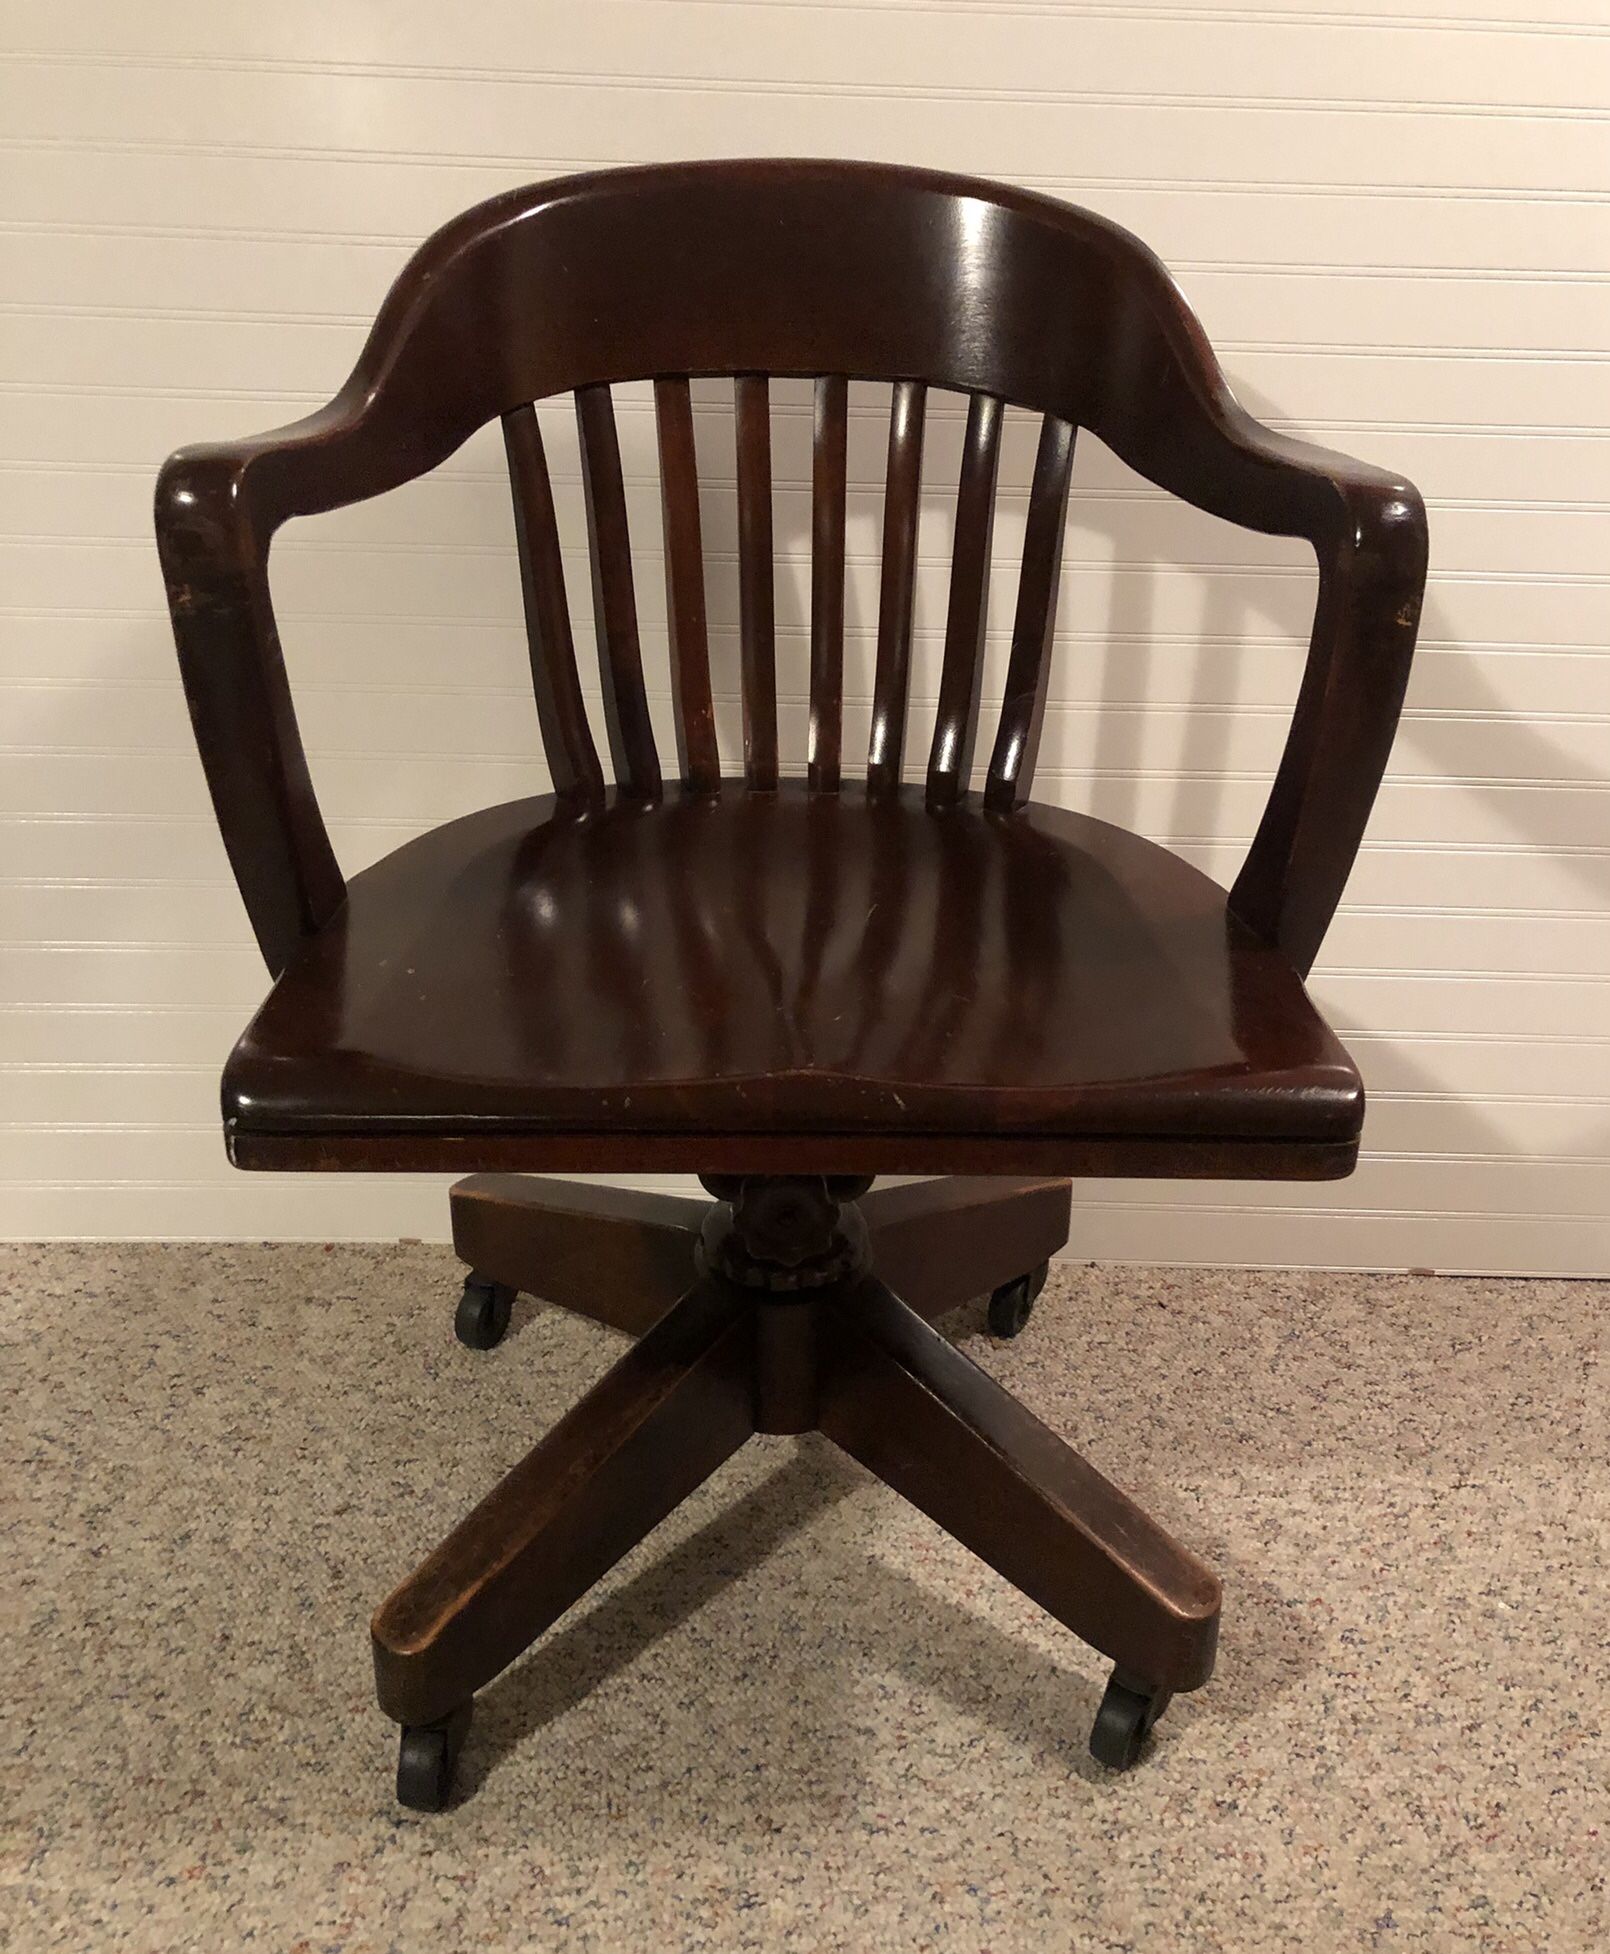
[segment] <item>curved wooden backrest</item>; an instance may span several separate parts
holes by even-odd
[[[513,191],[465,213],[424,243],[389,293],[351,377],[329,405],[286,429],[171,456],[157,487],[157,529],[190,705],[222,828],[272,968],[339,903],[342,887],[297,733],[265,579],[268,544],[279,523],[381,493],[431,469],[486,423],[500,419],[507,448],[536,703],[557,794],[585,806],[607,789],[652,802],[673,770],[650,722],[613,384],[652,381],[660,465],[676,775],[695,793],[720,789],[691,382],[716,376],[733,386],[744,780],[770,789],[789,763],[778,741],[770,384],[778,376],[814,382],[807,777],[832,792],[847,770],[843,702],[848,403],[852,381],[887,383],[890,409],[870,735],[865,768],[870,793],[892,792],[904,772],[925,417],[932,388],[967,399],[935,728],[924,771],[928,803],[943,808],[967,793],[976,751],[989,751],[985,805],[1004,813],[1026,798],[1042,721],[1075,434],[1083,425],[1140,474],[1213,515],[1315,546],[1320,588],[1307,668],[1270,801],[1230,900],[1240,917],[1307,968],[1341,891],[1386,761],[1413,647],[1426,559],[1425,510],[1410,483],[1263,428],[1237,404],[1194,317],[1156,256],[1119,226],[1067,205],[995,184],[922,170],[820,161],[681,163],[576,176]],[[990,746],[978,746],[984,633],[1002,424],[1008,406],[1040,416],[1002,706]],[[607,753],[601,756],[584,704],[537,401],[570,394],[577,416]]]
[[[1043,415],[1012,636],[1006,696],[990,759],[986,804],[1004,811],[1027,793],[1042,718],[1076,425],[1089,425],[1136,466],[1162,480],[1190,470],[1181,442],[1218,372],[1164,269],[1137,239],[1089,213],[993,185],[919,171],[828,162],[667,165],[579,176],[510,193],[466,213],[427,242],[397,280],[341,401],[357,407],[321,458],[331,500],[417,474],[494,416],[502,420],[511,474],[536,701],[556,791],[582,801],[603,793],[607,772],[628,796],[657,799],[667,774],[649,719],[612,381],[653,379],[660,455],[676,770],[695,791],[719,787],[689,377],[731,375],[735,410],[744,779],[759,790],[779,779],[769,377],[810,375],[815,381],[808,777],[826,791],[841,781],[847,392],[851,378],[893,381],[868,783],[878,792],[901,781],[909,683],[925,400],[931,386],[967,397],[938,710],[925,776],[931,804],[954,802],[968,791],[977,741],[997,467],[1006,402]],[[608,763],[599,757],[584,708],[536,399],[573,393],[582,465]]]

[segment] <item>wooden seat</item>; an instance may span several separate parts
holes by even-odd
[[[798,781],[774,793],[682,797],[651,808],[625,801],[577,819],[540,800],[502,805],[432,832],[353,880],[344,907],[299,948],[225,1070],[225,1105],[236,1159],[316,1135],[307,1157],[328,1164],[387,1140],[416,1167],[451,1166],[466,1145],[495,1137],[502,1164],[573,1163],[577,1135],[598,1164],[636,1165],[643,1135],[682,1145],[706,1169],[711,1136],[733,1136],[752,1165],[756,1136],[828,1136],[838,1172],[874,1171],[894,1148],[907,1169],[981,1135],[1021,1143],[1050,1170],[1134,1171],[1166,1150],[1171,1170],[1223,1171],[1239,1146],[1256,1169],[1302,1175],[1346,1172],[1363,1118],[1360,1080],[1286,960],[1226,911],[1223,891],[1170,853],[1106,823],[1042,807],[1005,819],[972,808],[928,809],[918,791],[881,799],[815,794]]]
[[[455,1245],[470,1269],[455,1328],[476,1349],[500,1341],[521,1288],[641,1339],[378,1609],[371,1626],[379,1703],[402,1727],[398,1795],[423,1809],[445,1802],[473,1696],[754,1432],[822,1431],[1115,1663],[1090,1741],[1104,1764],[1131,1765],[1168,1698],[1212,1673],[1221,1599],[1214,1575],[932,1327],[947,1309],[988,1292],[991,1329],[1016,1334],[1068,1229],[1073,1177],[1122,1174],[1321,1179],[1352,1167],[1364,1108],[1358,1076],[1304,991],[1379,786],[1407,681],[1425,573],[1425,513],[1411,484],[1264,428],[1236,403],[1199,326],[1157,258],[1118,226],[1044,197],[941,173],[811,161],[688,164],[578,176],[509,193],[457,218],[423,246],[388,296],[352,376],[329,405],[287,429],[172,456],[157,486],[157,533],[188,700],[221,831],[275,987],[227,1066],[225,1124],[234,1161],[255,1168],[472,1170],[450,1196]],[[1146,479],[1221,518],[1312,545],[1319,583],[1308,660],[1266,810],[1228,892],[1146,839],[1030,798],[1049,680],[1075,442],[1083,427]],[[280,525],[411,481],[492,420],[502,424],[547,794],[454,821],[345,881],[312,790],[268,593],[268,547]],[[808,720],[800,752],[788,751],[778,710],[771,377],[812,383]],[[846,517],[851,383],[877,382],[888,405],[882,527],[864,764],[846,736]],[[692,379],[730,384],[737,540],[739,741],[718,738]],[[908,755],[925,431],[930,388],[964,399],[932,741]],[[651,382],[663,511],[664,643],[642,629],[613,386]],[[581,679],[538,401],[569,395],[577,422],[598,675],[596,713]],[[1038,418],[999,708],[983,704],[994,514],[1008,408]],[[505,1169],[697,1173],[710,1202],[552,1181]],[[878,1188],[875,1174],[946,1176]]]

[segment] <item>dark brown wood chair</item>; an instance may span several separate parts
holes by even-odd
[[[388,296],[353,375],[327,407],[276,433],[175,454],[157,487],[157,532],[190,708],[220,825],[274,988],[227,1063],[223,1105],[230,1158],[244,1169],[474,1170],[452,1193],[454,1243],[471,1270],[456,1328],[470,1346],[495,1344],[522,1289],[632,1333],[639,1341],[378,1610],[372,1629],[380,1706],[403,1726],[398,1795],[422,1809],[445,1803],[472,1697],[754,1432],[823,1431],[1116,1664],[1090,1742],[1104,1764],[1129,1765],[1169,1696],[1208,1679],[1221,1607],[1217,1578],[931,1326],[951,1306],[992,1291],[991,1326],[1014,1334],[1067,1231],[1072,1177],[1133,1175],[1322,1180],[1352,1169],[1364,1110],[1360,1079],[1302,982],[1338,901],[1390,750],[1414,641],[1427,549],[1421,499],[1404,480],[1267,430],[1234,401],[1198,325],[1158,259],[1121,228],[1058,202],[962,177],[868,165],[762,161],[626,169],[538,184],[474,208],[425,243]],[[1083,425],[1140,474],[1218,517],[1313,544],[1320,580],[1309,659],[1268,807],[1230,894],[1169,852],[1099,820],[1028,801],[1042,718],[1076,427]],[[387,491],[433,467],[496,416],[507,443],[536,705],[553,791],[450,822],[345,882],[310,786],[269,600],[267,550],[281,522]],[[778,740],[768,376],[815,379],[808,748],[790,776]],[[715,734],[689,376],[730,376],[735,390],[743,775],[724,775]],[[847,384],[892,382],[874,692],[865,779],[846,777],[843,717]],[[905,756],[925,390],[968,397],[934,741],[913,769]],[[655,747],[610,383],[652,378],[661,465],[675,764]],[[973,786],[993,505],[1005,404],[1041,418],[1005,685],[981,792]],[[571,391],[579,423],[608,767],[592,739],[575,658],[549,477],[533,401]],[[714,1205],[519,1177],[562,1170],[697,1173]],[[966,1176],[871,1190],[876,1174]]]

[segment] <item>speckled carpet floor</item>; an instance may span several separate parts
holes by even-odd
[[[393,1804],[394,1731],[371,1706],[366,1624],[373,1603],[624,1347],[611,1333],[523,1300],[505,1346],[478,1357],[452,1341],[455,1263],[438,1247],[149,1246],[0,1248],[5,1333],[2,1946],[10,1953],[253,1948],[311,1954],[433,1950],[1123,1950],[1491,1950],[1583,1954],[1608,1947],[1610,1614],[1610,1285],[1061,1268],[1017,1344],[990,1344],[974,1311],[950,1320],[961,1343],[1221,1570],[1227,1594],[1219,1674],[1168,1712],[1149,1760],[1115,1779],[1084,1754],[1102,1663],[821,1440],[756,1440],[479,1701],[458,1808],[426,1819]]]

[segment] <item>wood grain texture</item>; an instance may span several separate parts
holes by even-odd
[[[764,375],[739,374],[735,381],[741,656],[746,781],[752,790],[764,791],[775,787],[778,779],[774,566],[769,385]]]
[[[594,617],[605,719],[615,776],[622,792],[637,800],[656,801],[662,790],[661,772],[648,709],[639,634],[630,542],[618,436],[609,386],[578,387],[575,396],[592,575]]]
[[[1358,1076],[1305,997],[1300,981],[1341,891],[1395,726],[1424,572],[1424,520],[1412,487],[1261,428],[1237,406],[1181,296],[1142,246],[1089,214],[993,185],[874,166],[750,163],[607,173],[492,200],[427,243],[383,311],[349,389],[298,429],[175,457],[159,485],[159,524],[182,657],[232,859],[283,978],[231,1063],[226,1093],[234,1158],[259,1164],[454,1165],[481,1147],[484,1166],[669,1161],[713,1170],[745,1133],[780,1172],[843,1146],[842,1172],[892,1164],[1031,1171],[1325,1176],[1350,1164],[1362,1113]],[[416,473],[481,410],[492,374],[575,388],[606,718],[619,800],[604,810],[518,802],[434,831],[343,888],[320,864],[316,806],[296,783],[295,728],[264,611],[267,537],[287,515],[346,502]],[[1136,836],[1019,802],[1041,689],[1074,422],[1080,420],[1161,484],[1253,527],[1306,537],[1321,557],[1321,594],[1307,674],[1265,819],[1232,898]],[[695,584],[690,399],[677,374],[731,371],[735,390],[739,597],[746,792],[664,805],[642,671],[612,377],[652,372],[666,447],[673,627],[693,709],[681,743],[710,779]],[[813,633],[818,789],[830,755],[841,632],[847,373],[894,371],[870,794],[795,793],[779,772],[769,370],[823,372],[813,444],[812,531],[823,561]],[[967,391],[948,620],[925,802],[899,791],[926,386],[931,380]],[[1035,403],[1046,417],[1030,498],[1008,702],[1013,760],[992,808],[964,810],[977,724],[1003,399]],[[523,399],[507,407],[527,508],[527,582],[541,626],[559,601],[533,423]],[[533,323],[491,361],[458,358],[488,277]],[[965,251],[955,225],[982,201],[995,215]],[[225,731],[215,722],[220,667],[238,682]],[[909,288],[950,297],[919,319],[898,301]],[[196,565],[229,600],[196,610]],[[742,263],[747,282],[687,275]],[[685,297],[672,312],[655,299],[666,279]]]
[[[551,1263],[584,1305],[597,1303],[587,1266],[629,1285],[599,1313],[642,1332],[639,1341],[382,1604],[371,1626],[380,1707],[406,1726],[452,1717],[752,1434],[823,1432],[1151,1691],[1198,1688],[1212,1673],[1221,1593],[1213,1573],[923,1320],[941,1309],[961,1269],[943,1270],[948,1256],[973,1277],[1060,1239],[1069,1215],[1066,1182],[1003,1188],[981,1181],[870,1191],[867,1176],[706,1176],[714,1201],[698,1221],[698,1257],[688,1257],[690,1203],[652,1201],[618,1189],[531,1186],[485,1175],[453,1191],[459,1252],[541,1276]],[[877,1274],[879,1264],[914,1276],[923,1300],[913,1310]],[[680,1268],[688,1287],[666,1308],[660,1290]]]
[[[644,701],[608,380],[637,373],[733,372],[737,394],[740,599],[747,783],[769,791],[778,775],[768,372],[906,373],[1086,425],[1132,467],[1211,514],[1313,544],[1323,577],[1307,675],[1267,816],[1232,895],[1233,909],[1306,971],[1345,882],[1391,745],[1418,621],[1426,553],[1424,507],[1408,482],[1261,427],[1232,397],[1199,325],[1159,263],[1124,231],[1064,204],[968,179],[883,166],[756,162],[609,172],[504,195],[454,221],[421,249],[384,308],[350,382],[329,406],[289,431],[176,455],[158,485],[159,526],[193,698],[204,703],[225,640],[271,726],[250,768],[211,769],[227,842],[278,951],[332,900],[322,828],[301,787],[289,695],[276,680],[262,568],[268,537],[287,516],[331,508],[412,479],[493,414],[565,385],[579,390],[607,709],[618,777],[628,794],[651,799],[660,785]],[[960,527],[932,793],[943,804],[959,793],[984,587],[975,570],[993,475],[995,409],[974,404],[964,479],[969,519]],[[914,534],[909,439],[898,425],[918,396],[896,390],[893,572],[888,552],[870,777],[875,791],[893,779],[906,690],[900,541]],[[493,362],[458,357],[474,294],[491,277],[533,324]],[[978,250],[952,248],[962,206],[992,210]],[[543,303],[554,262],[567,266],[569,306]],[[735,256],[762,305],[731,304]],[[668,283],[691,296],[670,324],[655,294]],[[919,319],[900,298],[914,288],[945,297]],[[197,569],[212,581],[205,622],[196,621]],[[1118,333],[1125,358],[1093,356]]]
[[[477,1174],[459,1182],[449,1192],[454,1251],[476,1274],[638,1336],[692,1287],[696,1276],[695,1251],[706,1203],[661,1194],[506,1174]]]
[[[1028,798],[1044,719],[1076,433],[1071,424],[1047,415],[1042,422],[1030,493],[1011,650],[997,734],[985,791],[985,806],[1003,814]]]
[[[841,780],[845,581],[845,547],[848,385],[843,375],[825,376],[816,382],[813,455],[810,713],[806,775],[816,792],[837,792]]]
[[[867,1173],[971,1176],[986,1173],[1103,1179],[1328,1182],[1349,1177],[1359,1161],[1357,1141],[1217,1140],[1066,1137],[1011,1133],[882,1133],[865,1129],[777,1134],[737,1130],[633,1131],[572,1128],[463,1136],[407,1131],[279,1132],[250,1128],[230,1119],[224,1130],[229,1159],[237,1168],[272,1173],[468,1173],[484,1171],[535,1174]]]
[[[1169,1140],[1181,1154],[1227,1141],[1310,1145],[1356,1142],[1363,1108],[1358,1076],[1286,960],[1225,914],[1223,892],[1166,850],[1101,822],[1031,804],[1005,823],[971,808],[936,817],[916,785],[877,800],[815,794],[798,778],[770,793],[670,799],[650,812],[629,801],[572,818],[549,798],[503,804],[432,831],[352,879],[341,914],[297,956],[230,1059],[224,1097],[240,1143],[250,1132],[482,1145],[592,1130],[633,1143],[653,1135],[752,1132],[758,1147],[858,1131],[891,1139],[1043,1137],[1071,1146]]]
[[[654,389],[661,474],[668,628],[673,707],[681,777],[686,785],[698,792],[716,792],[720,783],[720,764],[711,691],[704,566],[694,425],[689,388],[686,378],[657,378]]]
[[[900,785],[908,703],[926,393],[921,381],[897,381],[892,393],[884,511],[881,574],[871,736],[867,772],[869,791],[886,792]]]
[[[554,789],[561,801],[599,799],[603,790],[603,776],[587,718],[577,670],[553,495],[540,428],[531,404],[511,409],[502,418],[511,482],[524,611],[538,719]]]
[[[737,1449],[753,1432],[748,1352],[753,1333],[744,1296],[724,1284],[706,1283],[647,1332],[378,1609],[370,1627],[380,1707],[401,1723],[426,1724],[446,1714],[499,1672]]]
[[[1024,1180],[992,1175],[916,1181],[871,1190],[859,1203],[870,1234],[872,1263],[881,1280],[910,1308],[930,1322],[963,1303],[987,1294],[1058,1254],[1069,1238],[1072,1183],[1066,1180]]]
[[[1002,401],[986,395],[973,395],[969,405],[957,499],[949,602],[935,731],[928,768],[927,793],[930,806],[950,805],[968,792],[979,710],[1002,415]]]
[[[1084,1640],[1153,1681],[1186,1690],[1204,1683],[1214,1666],[1222,1591],[1212,1572],[993,1380],[875,1280],[833,1306],[838,1361],[825,1390],[820,1429]]]

